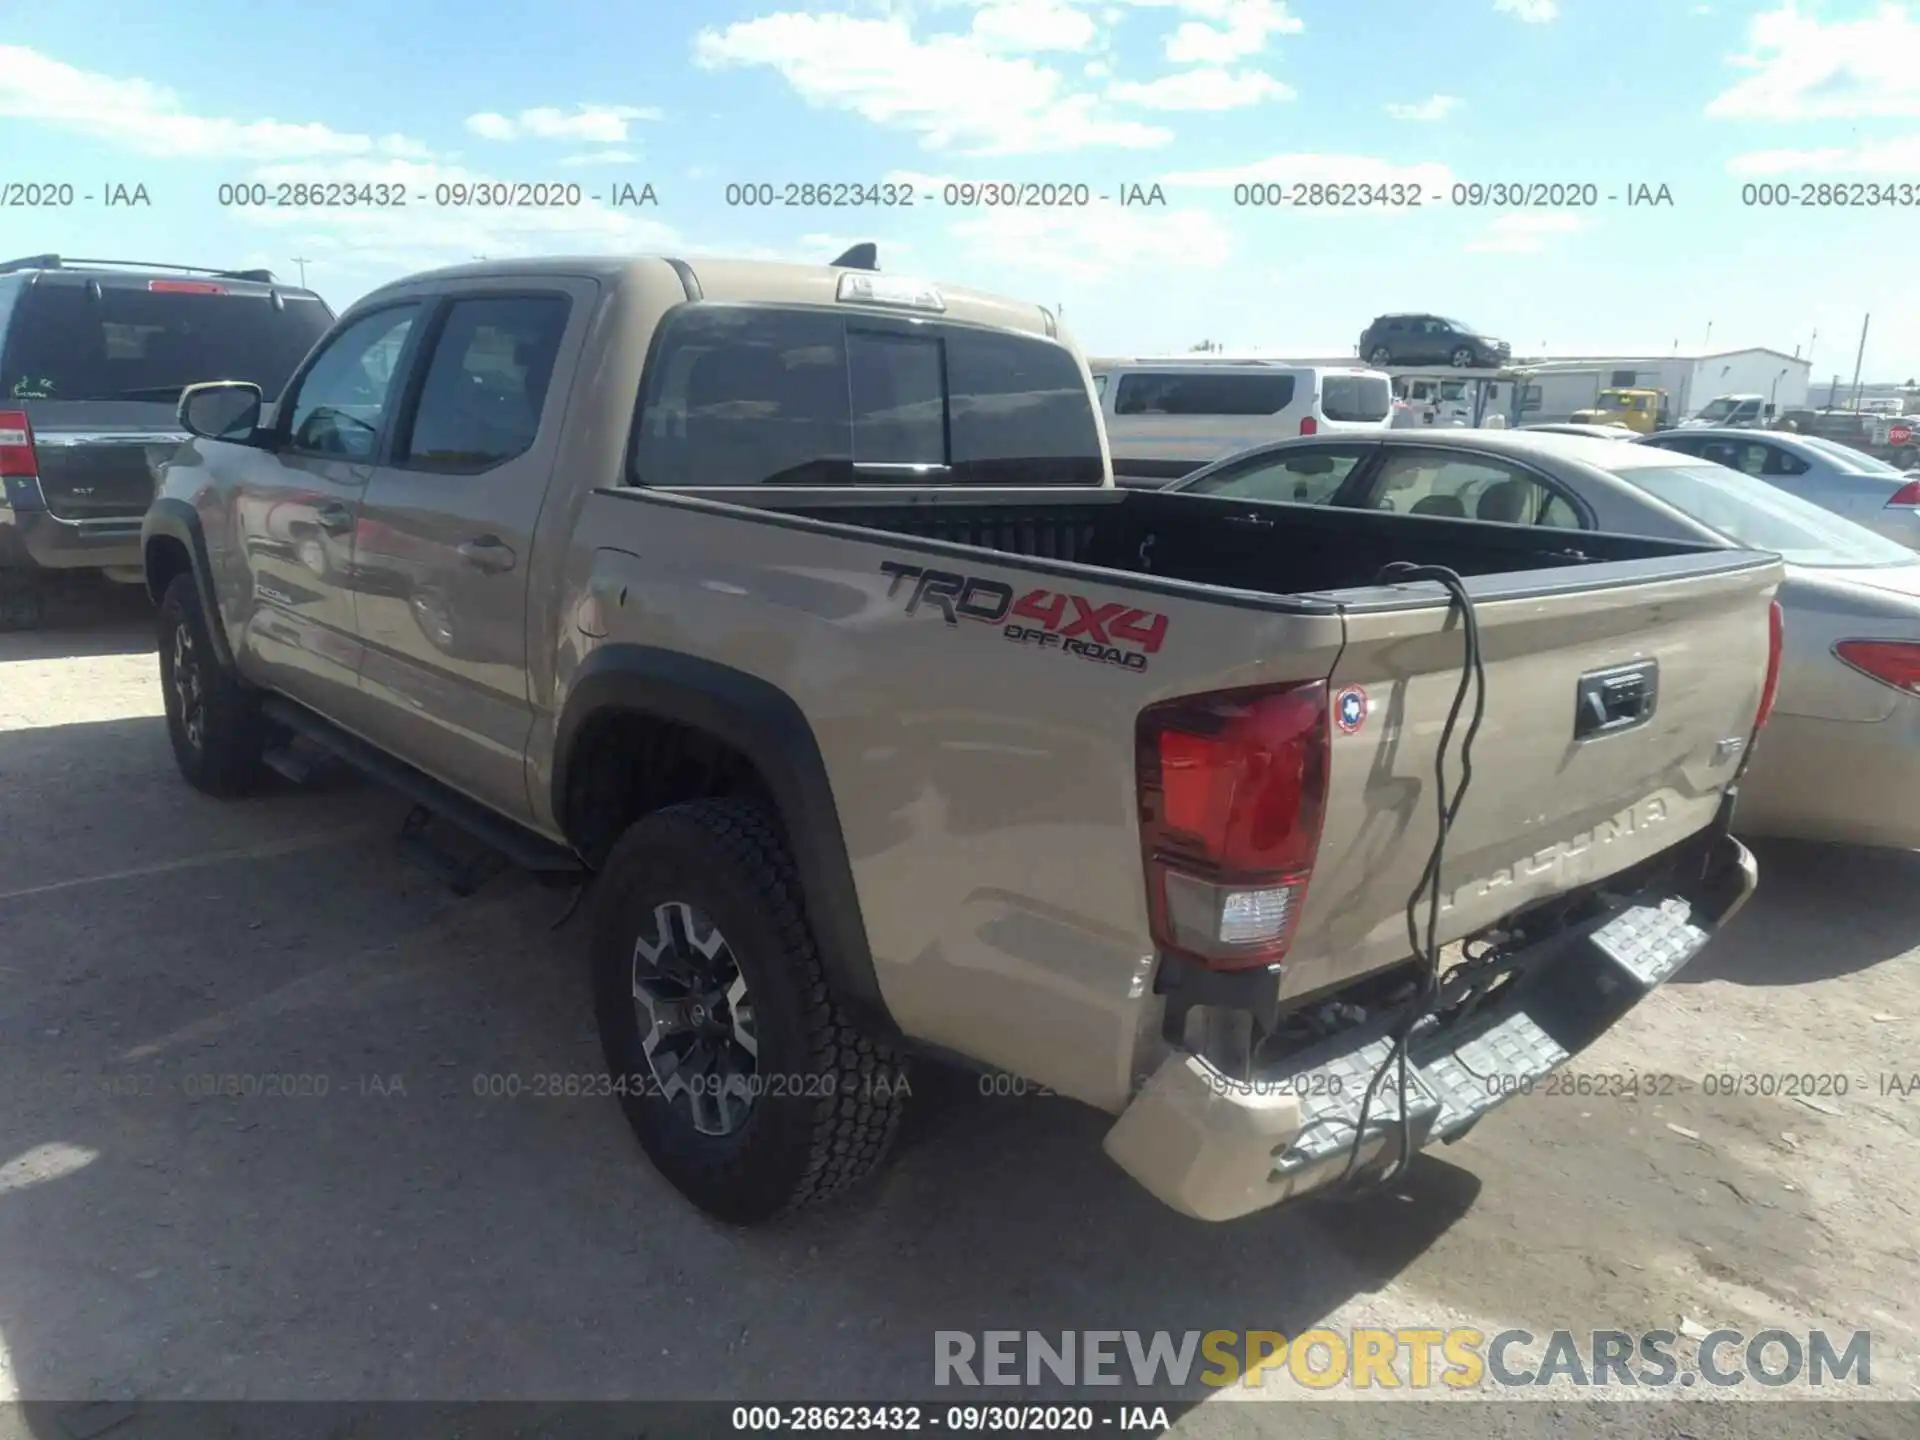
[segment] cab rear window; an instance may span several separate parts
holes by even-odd
[[[853,483],[1100,484],[1105,476],[1094,408],[1079,365],[1069,350],[1044,339],[944,322],[914,322],[842,311],[696,303],[667,317],[644,379],[629,469],[631,483],[654,487],[849,484]]]

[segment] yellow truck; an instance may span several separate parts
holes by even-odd
[[[1643,434],[1651,433],[1659,428],[1668,410],[1667,396],[1664,390],[1644,388],[1611,388],[1600,391],[1593,407],[1576,411],[1570,419],[1577,423],[1622,425]]]

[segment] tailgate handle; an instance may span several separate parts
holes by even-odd
[[[1642,725],[1653,716],[1657,700],[1658,678],[1658,661],[1650,661],[1588,673],[1580,677],[1577,685],[1574,739],[1579,740],[1616,733]]]

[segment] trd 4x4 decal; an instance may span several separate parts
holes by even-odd
[[[964,620],[1000,625],[1005,639],[1138,671],[1147,670],[1149,656],[1160,651],[1168,626],[1168,617],[1115,602],[1100,603],[1075,593],[1036,589],[1020,594],[1004,582],[888,561],[879,566],[890,579],[889,599],[898,598],[906,588],[905,613],[912,615],[930,607],[951,627]]]

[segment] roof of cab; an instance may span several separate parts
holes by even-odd
[[[920,315],[1053,337],[1059,333],[1056,319],[1040,305],[930,280],[945,306],[940,312],[839,299],[838,288],[844,274],[872,275],[881,280],[921,279],[882,271],[761,260],[643,255],[639,256],[559,256],[490,260],[412,274],[381,289],[475,279],[541,276],[587,276],[617,284],[640,280],[673,280],[676,271],[692,298],[715,302],[838,305],[898,315]]]

